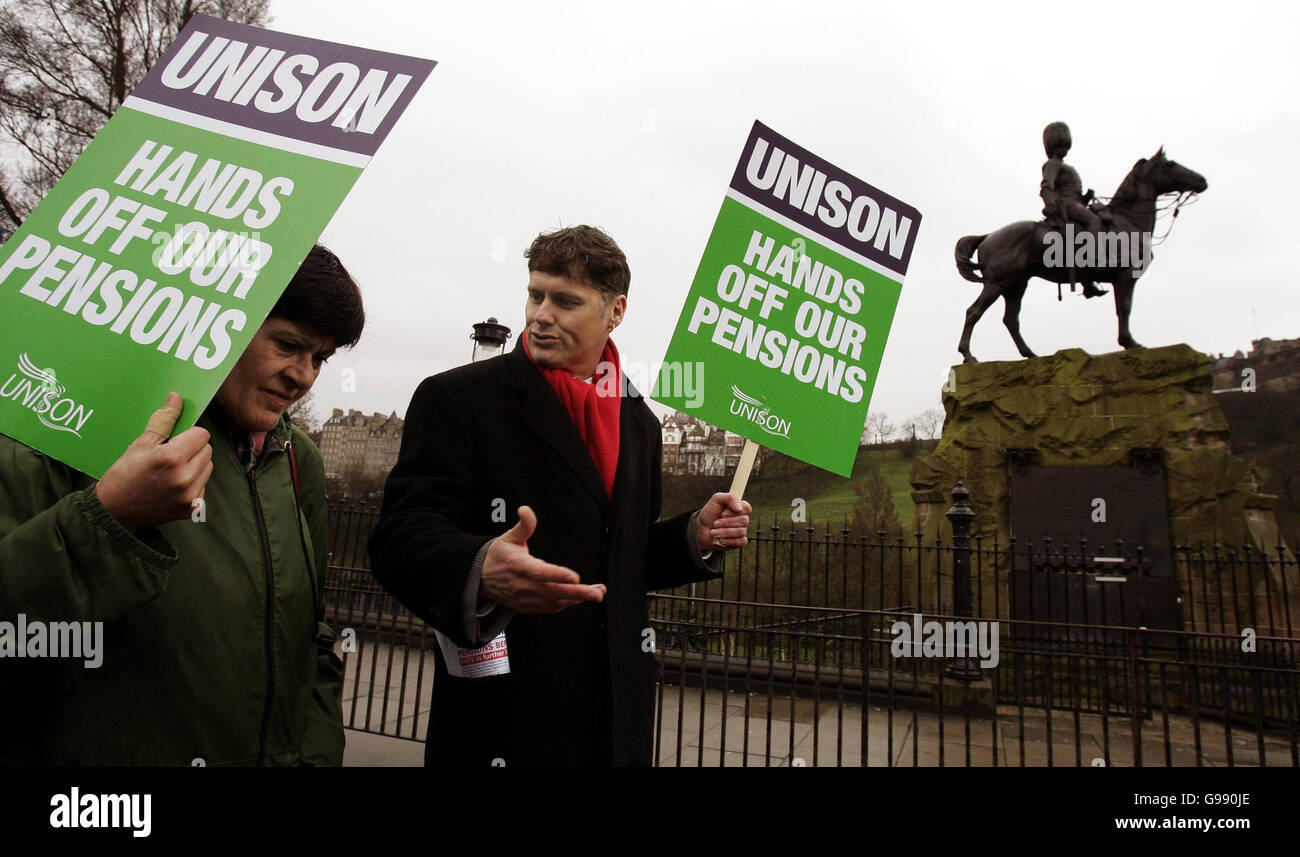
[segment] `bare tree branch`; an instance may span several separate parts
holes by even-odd
[[[926,410],[916,418],[918,425],[922,427],[927,438],[931,439],[935,438],[943,426],[945,418],[945,412],[931,408]]]
[[[261,25],[268,21],[268,0],[0,0],[0,144],[13,143],[0,151],[0,217],[16,228],[51,188],[175,38],[190,17],[200,12],[242,23]]]
[[[14,230],[21,226],[23,219],[18,213],[16,208],[11,202],[5,185],[8,184],[2,179],[0,179],[0,205]]]

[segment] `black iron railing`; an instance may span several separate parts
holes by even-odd
[[[1128,625],[1239,634],[1249,629],[1255,634],[1295,637],[1300,621],[1300,565],[1294,552],[1280,544],[1265,552],[1254,546],[1177,545],[1171,572],[1153,569],[1140,544],[1011,539],[1009,544],[972,535],[968,546],[924,541],[920,534],[853,534],[845,527],[756,525],[747,547],[733,552],[725,579],[693,587],[692,595],[716,600],[854,609],[949,613],[986,618],[1036,620],[1067,624]],[[368,569],[366,546],[378,514],[372,507],[337,505],[330,508],[331,565],[346,569]],[[967,590],[954,578],[961,561],[966,563]],[[969,610],[953,599],[968,591]]]
[[[657,761],[661,764],[957,764],[996,765],[1155,764],[1297,765],[1300,712],[1300,641],[1258,637],[1255,653],[1241,653],[1236,635],[1071,624],[1072,640],[1054,623],[1000,620],[989,637],[997,643],[973,680],[954,667],[961,651],[917,656],[899,643],[898,624],[965,625],[964,617],[788,606],[656,595],[660,671]]]
[[[1297,765],[1300,645],[1291,624],[1298,619],[1295,555],[1282,546],[1266,555],[1253,548],[1176,548],[1173,574],[1156,575],[1140,546],[1036,543],[1001,545],[956,533],[952,545],[889,534],[855,537],[844,530],[769,527],[752,535],[749,546],[730,555],[724,579],[649,597],[660,671],[655,750],[657,764]],[[432,631],[384,592],[367,570],[366,543],[377,514],[371,508],[334,507],[330,514],[332,551],[325,591],[329,619],[346,633],[344,719],[350,728],[421,741],[426,731],[436,643]],[[899,656],[897,625],[997,623],[997,666],[972,666],[970,657]]]

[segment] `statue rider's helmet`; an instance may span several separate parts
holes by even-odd
[[[1057,121],[1049,124],[1043,130],[1043,142],[1045,151],[1049,157],[1064,157],[1073,144],[1067,123]]]

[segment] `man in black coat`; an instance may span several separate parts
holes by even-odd
[[[620,370],[610,334],[623,318],[630,275],[625,256],[604,232],[581,225],[538,236],[527,252],[529,275],[525,330],[512,353],[428,377],[416,391],[408,413],[399,460],[388,478],[380,521],[370,539],[371,566],[383,587],[440,633],[426,764],[570,765],[649,764],[653,746],[654,636],[648,620],[646,591],[721,577],[722,551],[747,544],[749,504],[730,494],[717,493],[698,511],[659,521],[661,441],[659,423]],[[517,510],[518,522],[509,526],[507,510]]]

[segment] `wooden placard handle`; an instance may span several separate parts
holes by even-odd
[[[741,499],[747,486],[760,445],[754,441],[747,438],[734,474],[730,492]]]

